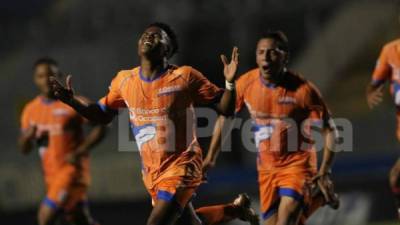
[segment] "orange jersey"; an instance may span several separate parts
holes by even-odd
[[[146,183],[147,176],[153,182],[161,177],[165,178],[174,176],[201,177],[201,150],[197,141],[195,131],[193,104],[210,104],[223,92],[217,87],[204,77],[200,72],[189,66],[176,67],[172,66],[167,70],[161,73],[154,80],[149,80],[142,76],[140,66],[130,70],[120,71],[111,83],[108,94],[99,101],[99,105],[105,110],[116,110],[121,107],[129,108],[130,123],[141,155],[146,186],[151,189],[152,184]],[[191,167],[187,165],[194,162]]]
[[[307,129],[302,129],[302,123],[307,119],[311,119],[311,122],[323,122],[324,125],[328,125],[329,113],[319,93],[313,85],[300,76],[291,72],[285,72],[283,80],[281,84],[274,86],[270,84],[266,84],[260,74],[259,69],[253,69],[240,77],[236,83],[237,94],[236,103],[236,111],[240,110],[244,104],[247,106],[253,121],[254,140],[259,152],[257,160],[258,170],[265,171],[276,168],[296,166],[309,168],[315,170],[316,168],[316,155],[314,147],[311,143],[307,134]]]
[[[75,110],[60,101],[54,100],[49,100],[40,96],[38,96],[27,104],[24,109],[21,118],[21,126],[22,132],[32,126],[36,126],[37,128],[36,134],[37,140],[37,144],[42,161],[42,165],[47,184],[54,182],[58,175],[58,172],[67,170],[74,174],[75,168],[70,164],[66,162],[66,157],[68,153],[73,152],[83,139],[83,132],[82,128],[83,118],[77,114]],[[88,158],[84,158],[81,163],[83,169],[79,170],[79,174],[84,175],[85,181],[87,181],[89,175],[88,166]]]
[[[387,43],[383,48],[377,61],[376,66],[373,73],[371,83],[374,87],[382,84],[388,80],[391,82],[390,92],[394,95],[395,99],[396,105],[400,105],[400,92],[398,92],[400,89],[400,39]],[[396,94],[399,93],[399,96]]]

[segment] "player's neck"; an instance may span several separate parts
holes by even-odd
[[[284,69],[276,74],[274,74],[266,75],[261,72],[261,74],[260,74],[264,84],[271,85],[275,85],[273,86],[279,85],[282,81],[284,77],[285,71]]]
[[[51,102],[56,100],[58,99],[54,98],[56,97],[48,94],[41,93],[40,96],[43,100],[47,102]]]
[[[144,58],[142,58],[141,61],[141,72],[142,76],[148,79],[154,79],[160,72],[165,71],[168,67],[168,63],[166,59],[167,58],[164,58],[160,60],[151,60]]]

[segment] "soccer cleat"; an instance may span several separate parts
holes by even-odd
[[[239,211],[239,218],[240,220],[249,222],[252,225],[259,225],[259,217],[251,207],[251,200],[249,196],[245,193],[241,193],[243,194],[239,194],[237,198],[233,201],[233,205],[237,207]]]

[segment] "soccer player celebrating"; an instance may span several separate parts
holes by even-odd
[[[234,86],[235,74],[238,62],[238,49],[234,48],[230,63],[223,55],[224,73],[227,88],[223,91],[208,80],[197,70],[189,66],[175,66],[168,63],[169,59],[177,52],[178,45],[175,33],[168,25],[161,23],[155,23],[148,26],[138,41],[138,53],[140,60],[140,66],[129,70],[121,70],[111,83],[108,94],[99,100],[98,104],[84,104],[76,98],[71,87],[71,76],[67,78],[66,83],[67,87],[63,87],[56,79],[52,80],[55,95],[64,102],[91,121],[107,124],[111,121],[120,107],[128,107],[130,116],[130,122],[142,159],[142,171],[144,183],[153,201],[153,209],[147,221],[147,225],[198,224],[215,224],[235,218],[250,220],[255,216],[246,197],[242,195],[233,203],[219,206],[202,208],[197,210],[198,218],[190,202],[195,191],[202,181],[202,154],[194,132],[193,105],[207,105],[215,103],[217,111],[225,116],[233,113],[235,97]]]
[[[30,152],[35,142],[39,150],[40,156],[42,160],[43,169],[47,193],[45,200],[41,204],[38,215],[38,221],[39,225],[52,225],[58,223],[57,221],[71,222],[81,225],[92,225],[96,224],[90,215],[87,202],[87,191],[90,179],[89,170],[89,149],[99,142],[105,134],[105,128],[101,125],[97,125],[93,127],[88,135],[84,137],[82,126],[86,121],[69,106],[57,100],[50,90],[49,76],[60,76],[59,68],[56,61],[50,58],[41,58],[34,65],[34,82],[41,93],[26,105],[22,113],[21,122],[22,133],[19,138],[19,145],[22,153],[26,154]],[[81,101],[86,101],[81,97],[76,97]]]
[[[382,101],[383,95],[382,90],[386,81],[390,80],[390,93],[392,94],[396,108],[397,129],[396,134],[398,140],[400,141],[400,79],[399,75],[400,63],[400,55],[398,51],[400,44],[400,39],[398,39],[393,41],[386,44],[383,48],[381,52],[375,68],[373,72],[371,81],[368,85],[366,94],[368,106],[372,109],[376,106]],[[398,216],[400,220],[400,159],[398,159],[395,164],[392,168],[389,174],[389,180],[390,186],[394,195],[397,206]]]
[[[330,170],[334,155],[333,151],[335,135],[335,128],[329,112],[316,87],[299,75],[286,68],[289,56],[288,41],[284,33],[277,31],[269,31],[259,39],[256,50],[256,60],[258,68],[249,71],[240,77],[236,83],[236,112],[246,105],[252,118],[255,145],[258,149],[257,163],[261,208],[262,217],[265,225],[287,225],[304,224],[305,220],[320,206],[327,204],[334,208],[338,207],[338,197],[333,191],[333,185],[330,179]],[[325,141],[323,159],[319,171],[317,169],[317,161],[315,145],[311,139],[311,128],[321,130]],[[215,143],[210,150],[209,157],[212,165],[214,165],[219,146]],[[214,142],[220,141],[221,137],[214,137]],[[220,123],[216,130],[221,130],[222,125]]]

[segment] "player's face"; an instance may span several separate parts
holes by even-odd
[[[169,38],[165,31],[157,27],[153,26],[146,29],[140,38],[138,44],[138,54],[139,56],[143,56],[154,59],[160,59],[168,56],[168,51],[170,48],[170,44]]]
[[[256,51],[256,61],[259,68],[264,78],[269,79],[275,76],[279,76],[285,65],[287,54],[279,48],[275,40],[270,38],[264,38],[259,40]]]
[[[58,68],[56,66],[47,64],[40,64],[35,67],[34,72],[34,82],[38,88],[41,94],[50,97],[50,90],[49,77],[54,75],[58,76],[59,74]]]

